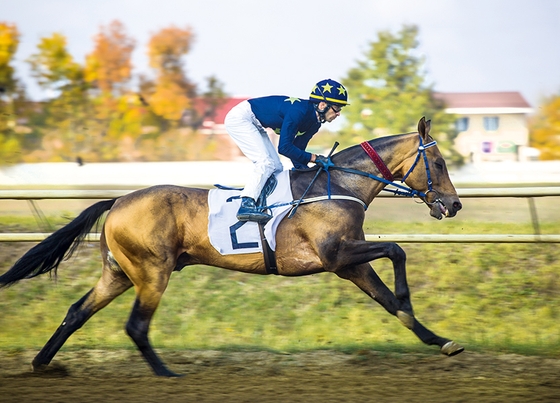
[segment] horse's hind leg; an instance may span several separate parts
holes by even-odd
[[[406,283],[402,283],[403,279],[399,281],[395,280],[400,291],[399,298],[387,287],[374,271],[369,264],[363,264],[348,268],[335,272],[340,277],[351,281],[369,296],[380,304],[390,313],[395,316],[423,342],[429,345],[438,345],[442,353],[450,356],[455,355],[463,351],[463,347],[452,341],[438,336],[421,324],[413,315]],[[396,277],[398,272],[395,270]]]
[[[140,285],[136,287],[137,296],[130,316],[126,326],[126,331],[135,343],[146,361],[151,367],[154,373],[159,376],[175,377],[180,375],[176,374],[168,369],[153,349],[148,338],[149,325],[168,283],[169,275],[163,274],[157,277],[151,278]]]
[[[62,323],[49,340],[33,360],[32,364],[34,371],[39,371],[45,368],[70,336],[77,330],[81,328],[90,317],[110,303],[115,298],[131,287],[132,284],[122,271],[114,271],[105,263],[102,276],[96,285],[78,301],[70,307]]]

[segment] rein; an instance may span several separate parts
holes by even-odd
[[[415,190],[403,185],[394,182],[393,176],[384,162],[372,146],[367,141],[360,144],[366,153],[374,163],[384,178],[379,177],[365,172],[349,168],[333,166],[332,168],[346,172],[361,175],[398,188],[399,189],[382,189],[385,191],[389,191],[399,196],[416,197],[414,196],[426,197],[426,193]],[[420,144],[417,151],[417,155],[415,161],[401,180],[401,183],[404,183],[406,179],[413,171],[416,167],[422,155],[424,162],[427,175],[428,187],[428,193],[433,191],[430,171],[426,153],[426,149],[436,145],[437,141],[433,141],[424,145],[421,135],[419,139]]]
[[[323,169],[328,175],[327,186],[327,195],[309,199],[304,199],[305,194],[318,175],[316,175],[308,188],[299,200],[275,205],[265,206],[265,208],[272,208],[291,204],[293,207],[288,217],[292,217],[300,204],[313,202],[321,200],[342,199],[355,201],[359,203],[367,210],[367,204],[356,198],[351,196],[331,195],[330,182],[330,174],[329,169],[335,170],[367,177],[382,183],[396,187],[398,189],[381,189],[390,192],[397,196],[416,197],[426,198],[428,193],[433,192],[431,176],[427,157],[426,153],[426,149],[436,145],[438,143],[434,140],[424,145],[421,135],[419,139],[420,144],[417,150],[416,160],[401,180],[402,184],[416,167],[420,159],[420,155],[423,158],[427,175],[428,189],[427,193],[418,191],[401,184],[394,182],[394,177],[387,166],[374,148],[366,141],[359,144],[374,163],[383,177],[376,176],[363,171],[345,167],[338,166],[334,164],[319,168],[317,174]]]
[[[367,177],[374,180],[396,187],[398,189],[382,189],[398,196],[417,197],[425,198],[427,194],[410,188],[404,185],[394,182],[393,176],[387,166],[374,148],[366,141],[360,144],[360,145],[376,166],[383,177],[376,176],[360,170],[332,165],[326,168],[321,167],[320,170],[326,170],[329,178],[328,181],[327,197],[331,199],[330,188],[330,174],[328,169],[332,169]],[[420,159],[420,155],[423,158],[427,175],[428,185],[428,193],[433,192],[430,170],[426,153],[426,149],[436,145],[437,143],[435,140],[424,145],[420,134],[419,139],[420,144],[417,150],[417,155],[414,162],[408,171],[401,180],[402,184],[416,167]]]

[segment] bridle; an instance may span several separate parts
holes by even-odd
[[[421,135],[419,135],[419,144],[415,161],[401,180],[401,183],[396,183],[392,174],[387,166],[374,148],[366,141],[359,144],[374,163],[382,176],[377,176],[364,171],[335,165],[331,162],[326,166],[319,167],[319,169],[327,172],[327,195],[307,200],[303,200],[303,196],[299,201],[287,203],[295,205],[290,213],[289,218],[293,216],[299,204],[321,200],[342,198],[351,199],[360,203],[367,209],[367,204],[360,200],[349,196],[331,195],[331,189],[330,170],[337,170],[366,177],[396,188],[397,189],[389,189],[383,188],[382,190],[390,192],[398,196],[413,197],[418,197],[422,199],[424,203],[431,206],[437,203],[443,203],[434,189],[427,157],[426,149],[434,146],[438,143],[434,140],[424,145]],[[405,181],[414,170],[420,160],[422,156],[426,170],[428,190],[426,193],[413,189],[404,185]],[[435,193],[436,197],[433,202],[428,202],[427,197],[429,193]],[[310,187],[317,177],[316,175],[310,184]],[[332,152],[339,143],[335,143]],[[268,209],[276,206],[267,206]]]
[[[419,197],[425,200],[428,194],[434,192],[428,160],[426,153],[426,149],[436,145],[437,141],[432,141],[424,145],[421,135],[419,135],[419,144],[415,161],[407,172],[403,177],[400,184],[395,182],[393,176],[388,168],[371,144],[367,141],[359,144],[374,163],[383,177],[376,176],[363,171],[333,165],[330,168],[367,177],[386,184],[396,187],[397,189],[384,189],[382,190],[391,192],[398,196]],[[428,191],[426,193],[415,190],[403,185],[408,176],[414,171],[421,157],[423,158],[427,176]]]

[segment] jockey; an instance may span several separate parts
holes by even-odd
[[[281,172],[283,168],[278,153],[290,159],[295,168],[305,168],[309,162],[324,166],[329,161],[326,157],[304,151],[309,141],[318,131],[322,123],[331,122],[339,116],[343,106],[348,104],[347,91],[343,85],[331,79],[326,79],[317,83],[312,90],[308,100],[284,96],[269,96],[250,99],[242,102],[231,109],[226,116],[225,121],[226,130],[240,149],[253,163],[253,170],[241,194],[241,205],[237,215],[238,221],[249,221],[266,222],[272,217],[265,212],[259,211],[255,204],[267,180],[272,174]],[[277,153],[265,129],[270,127],[280,136]]]

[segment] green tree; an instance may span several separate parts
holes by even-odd
[[[84,80],[84,67],[75,61],[68,51],[66,36],[55,32],[49,37],[42,38],[37,46],[37,52],[26,61],[30,64],[32,75],[41,87],[49,91],[54,96],[43,103],[46,127],[42,128],[44,138],[43,145],[47,150],[37,150],[29,156],[27,160],[73,160],[88,147],[89,139],[87,133],[87,127],[91,124],[89,113],[90,105],[88,97],[89,84]]]
[[[193,111],[193,115],[197,117],[192,121],[191,127],[198,128],[206,118],[213,120],[217,111],[226,101],[227,94],[225,92],[223,83],[214,76],[210,76],[206,78],[206,83],[207,89],[201,94],[200,99],[202,106],[199,111]]]
[[[555,95],[546,99],[539,109],[539,113],[531,120],[529,128],[530,132],[530,145],[540,150],[541,152],[540,158],[544,160],[555,160],[560,159],[560,95]]]
[[[365,59],[357,61],[357,66],[351,69],[343,81],[350,95],[350,105],[343,109],[346,125],[341,132],[340,141],[342,145],[347,146],[381,136],[416,131],[419,119],[423,116],[432,120],[432,134],[438,141],[439,148],[448,160],[458,162],[462,158],[452,149],[452,142],[457,134],[453,128],[454,117],[444,113],[444,106],[433,97],[432,85],[427,83],[424,68],[424,57],[418,53],[418,27],[414,25],[404,25],[396,35],[388,31],[380,31],[376,41],[370,43],[369,50],[364,53]]]
[[[59,33],[55,33],[48,37],[41,38],[40,42],[37,46],[38,52],[29,57],[28,62],[30,64],[32,75],[37,81],[42,88],[55,92],[64,92],[76,85],[83,79],[83,67],[74,61],[67,49],[67,41],[65,36]]]

